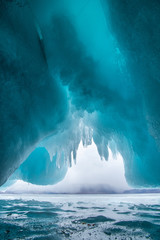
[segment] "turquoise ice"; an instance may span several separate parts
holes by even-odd
[[[160,58],[160,30],[159,26],[160,18],[160,2],[156,0],[151,1],[147,0],[137,1],[113,0],[70,0],[52,1],[20,0],[14,1],[0,0],[0,79],[1,83],[0,94],[0,182],[1,186],[24,161],[24,166],[20,166],[21,178],[33,182],[47,166],[45,163],[42,171],[39,167],[43,161],[54,166],[54,170],[58,167],[60,176],[64,175],[63,168],[70,166],[73,158],[76,162],[76,154],[81,139],[86,147],[93,140],[97,146],[99,154],[102,158],[108,159],[108,145],[114,154],[118,152],[123,156],[125,167],[125,174],[128,182],[135,186],[160,186],[160,176],[159,172],[160,166],[160,110],[159,106],[160,78],[159,62]],[[41,174],[43,178],[36,181],[41,184],[57,182],[59,178],[49,173],[48,178],[46,174]],[[32,155],[41,147],[46,149],[47,159],[44,160],[43,154],[35,159]],[[30,171],[33,161],[36,166],[37,171]],[[28,172],[24,171],[25,164]]]

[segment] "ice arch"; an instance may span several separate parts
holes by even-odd
[[[160,153],[159,144],[160,122],[159,99],[160,85],[159,81],[160,77],[159,65],[160,31],[158,24],[160,17],[159,11],[160,5],[158,0],[149,1],[103,0],[88,1],[70,0],[52,1],[20,0],[14,1],[0,0],[0,79],[1,83],[0,96],[0,119],[1,123],[0,134],[0,184],[3,184],[14,171],[31,153],[36,147],[41,145],[48,149],[50,157],[57,153],[57,162],[61,162],[63,153],[69,164],[72,152],[76,160],[76,151],[82,138],[86,145],[90,144],[91,133],[101,156],[107,159],[108,153],[105,147],[112,141],[112,151],[121,153],[125,162],[126,175],[128,182],[134,185],[147,186],[159,186]]]

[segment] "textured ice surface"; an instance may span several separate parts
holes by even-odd
[[[160,236],[160,195],[144,195],[65,195],[0,195],[0,239],[25,239],[29,240],[34,239],[53,239],[71,239],[75,240],[80,239],[88,240],[92,239],[97,240],[103,239],[114,240],[120,240],[124,239],[129,240],[149,239],[154,240],[159,240]]]
[[[56,156],[51,159],[50,158],[49,154],[45,148],[39,147],[40,148],[36,148],[21,166],[15,172],[10,179],[10,181],[13,180],[21,179],[26,182],[31,182],[29,183],[40,185],[55,184],[63,179],[66,174],[68,167],[68,166],[64,160],[65,159],[61,159],[61,167],[58,167],[57,164],[56,160]]]
[[[92,138],[96,144],[99,154],[103,158],[108,159],[108,145],[114,153],[120,152],[124,160],[127,180],[133,185],[149,186],[156,186],[160,184],[160,176],[159,172],[160,166],[160,114],[159,107],[160,77],[159,65],[160,57],[159,51],[160,45],[160,29],[159,25],[160,19],[160,2],[156,0],[129,1],[121,0],[96,0],[92,1],[84,0],[39,1],[35,0],[28,1],[22,0],[12,1],[0,0],[0,79],[1,83],[0,94],[0,182],[1,186],[7,179],[20,165],[38,147],[44,147],[50,156],[50,160],[55,159],[58,167],[64,162],[70,166],[72,156],[76,161],[76,154],[81,138],[85,146],[91,144]],[[37,183],[45,184],[47,176],[42,172],[43,178]],[[28,179],[31,181],[35,178],[33,170]],[[37,158],[37,166],[43,162],[43,155],[41,160]],[[54,179],[48,178],[48,182],[52,183]],[[29,162],[27,169],[31,167]],[[28,174],[22,171],[22,175]]]

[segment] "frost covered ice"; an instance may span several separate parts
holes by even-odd
[[[160,2],[156,0],[150,1],[138,1],[102,0],[88,1],[84,0],[38,1],[33,0],[27,1],[16,1],[0,0],[0,79],[1,83],[0,96],[0,184],[1,186],[27,158],[26,165],[29,171],[36,150],[42,148],[47,153],[37,158],[37,163],[54,165],[53,169],[59,169],[64,164],[64,169],[71,165],[72,155],[76,162],[76,153],[81,139],[86,147],[93,140],[97,146],[99,154],[102,158],[108,160],[108,146],[114,154],[121,153],[125,166],[125,174],[128,182],[135,186],[160,186],[160,180],[159,170],[160,166],[160,115],[159,106],[160,78],[159,63],[160,31],[158,23],[160,19]],[[43,178],[38,180],[41,184],[57,182],[58,178],[55,172],[55,179],[42,174]],[[28,176],[28,181],[33,181],[34,176]],[[24,178],[24,173],[22,169],[21,173]]]
[[[101,239],[120,240],[125,239],[137,240],[141,239],[144,240],[149,239],[158,240],[160,230],[159,217],[160,204],[159,206],[160,196],[152,194],[148,195],[82,195],[56,195],[42,195],[38,196],[34,195],[0,195],[0,239],[11,239],[24,238],[29,240],[50,239],[62,240],[65,239],[82,239],[86,240],[91,239],[97,240]]]

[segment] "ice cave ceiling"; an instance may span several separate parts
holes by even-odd
[[[160,74],[160,0],[154,0],[27,0],[0,0],[0,79],[1,83],[0,94],[0,186],[4,183],[19,166],[22,165],[16,172],[21,179],[37,184],[47,184],[55,182],[62,178],[71,162],[72,156],[76,162],[76,153],[81,139],[84,145],[90,145],[93,138],[101,158],[108,159],[108,145],[113,153],[120,152],[124,160],[127,181],[133,186],[160,186]]]

